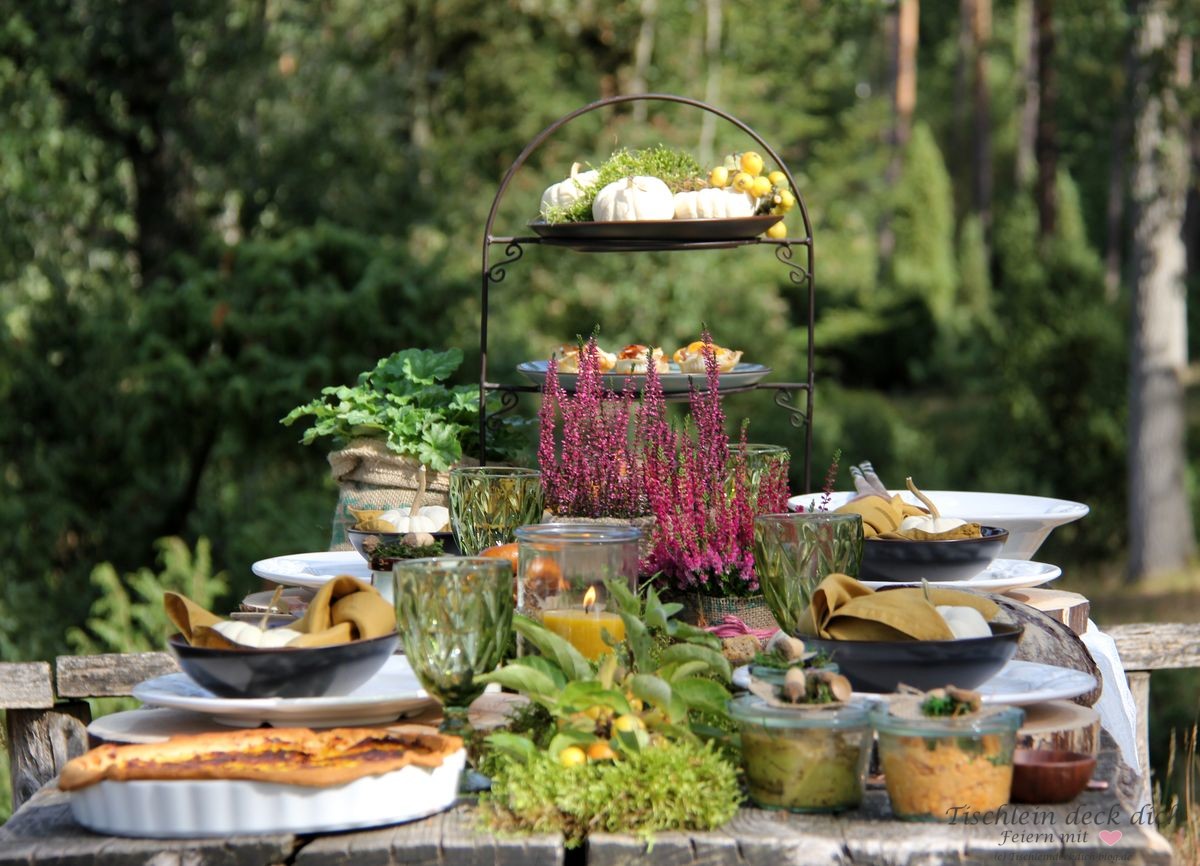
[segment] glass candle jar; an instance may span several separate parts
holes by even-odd
[[[642,532],[636,527],[613,524],[541,524],[520,527],[515,531],[518,547],[517,609],[522,613],[540,619],[545,626],[570,642],[587,658],[595,659],[612,649],[605,640],[606,632],[615,643],[625,638],[624,623],[610,602],[606,581],[622,581],[635,592],[638,570],[638,540]]]
[[[756,804],[764,808],[804,812],[834,812],[858,807],[862,800],[864,779],[871,750],[870,703],[856,701],[838,707],[815,705],[777,708],[756,695],[745,695],[730,701],[729,711],[740,727],[743,766],[749,795]]]
[[[995,810],[1009,801],[1013,769],[1013,752],[1016,733],[1023,721],[1024,713],[1018,707],[985,708],[977,715],[954,718],[899,715],[891,708],[880,706],[872,713],[872,722],[878,732],[879,754],[893,813],[905,820],[945,821],[955,816],[954,810],[976,812]]]

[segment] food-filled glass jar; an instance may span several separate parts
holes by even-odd
[[[856,808],[862,801],[864,779],[871,751],[870,703],[859,701],[839,705],[775,706],[755,695],[744,695],[729,702],[730,715],[739,723],[744,768],[749,796],[760,807],[798,812],[833,812]]]
[[[587,658],[595,659],[612,650],[608,641],[619,642],[625,638],[624,622],[609,596],[608,585],[616,580],[636,591],[639,562],[638,546],[641,530],[632,526],[617,524],[540,524],[520,527],[515,532],[518,548],[517,610],[539,620],[548,628],[567,640]]]
[[[1023,721],[1024,711],[1014,707],[984,707],[979,713],[958,717],[920,717],[916,702],[908,702],[903,708],[912,712],[898,712],[896,707],[879,706],[872,714],[872,722],[878,732],[879,754],[893,813],[905,820],[946,821],[965,809],[971,813],[994,810],[1010,801],[1015,736]]]

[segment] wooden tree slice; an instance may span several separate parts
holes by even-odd
[[[1095,709],[1078,705],[1070,701],[1058,700],[1031,705],[1024,707],[1026,718],[1017,735],[1016,748],[1062,750],[1098,755],[1100,738],[1100,715]]]
[[[1090,602],[1086,597],[1078,593],[1051,589],[1031,588],[1011,590],[1005,593],[1008,597],[1022,602],[1042,611],[1057,620],[1067,625],[1077,634],[1082,634],[1086,631],[1090,610]]]
[[[1074,699],[1075,703],[1090,707],[1099,699],[1102,689],[1101,674],[1089,652],[1076,633],[1067,626],[1048,615],[1022,602],[996,594],[987,595],[1002,608],[994,621],[1024,626],[1024,632],[1021,638],[1015,658],[1079,670],[1090,674],[1096,679],[1096,688]]]

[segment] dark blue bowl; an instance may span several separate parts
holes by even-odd
[[[183,672],[201,686],[219,696],[233,698],[296,698],[346,695],[368,681],[386,662],[398,645],[398,633],[381,637],[322,647],[300,648],[246,648],[224,649],[193,647],[180,634],[168,638],[168,648],[178,661]]]
[[[976,688],[998,673],[1015,654],[1023,627],[991,622],[992,636],[985,637],[932,641],[901,640],[895,641],[852,641],[824,639],[806,635],[802,638],[807,649],[826,652],[857,692],[894,693],[902,683],[924,691],[951,685],[966,689]]]
[[[923,579],[933,582],[968,580],[983,571],[998,556],[1009,534],[1005,529],[982,526],[982,538],[972,538],[923,541],[871,538],[863,543],[863,553],[858,576],[859,580],[918,583]]]

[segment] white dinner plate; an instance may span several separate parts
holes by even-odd
[[[1008,559],[1031,559],[1054,528],[1080,519],[1089,513],[1089,506],[1080,502],[1022,494],[935,490],[925,490],[925,494],[937,505],[942,516],[958,518],[1009,530],[1009,538],[1001,550],[1001,556]],[[821,503],[824,494],[818,492],[793,496],[788,501],[788,508],[795,509]],[[852,491],[838,491],[830,495],[828,510],[834,510],[859,494]],[[892,491],[898,493],[908,502],[919,504],[913,494],[906,490]]]
[[[1024,560],[996,559],[986,569],[968,580],[931,582],[930,586],[936,588],[952,588],[967,589],[990,592],[1003,592],[1013,589],[1036,587],[1050,582],[1061,576],[1061,568],[1055,565]],[[874,589],[915,584],[893,581],[861,581],[864,585]]]
[[[993,677],[975,689],[981,693],[983,704],[1026,705],[1053,700],[1074,698],[1095,688],[1096,680],[1092,675],[1069,668],[1027,661],[1011,660]],[[732,680],[734,685],[743,689],[748,688],[750,679],[748,665],[734,669]],[[870,698],[880,698],[879,694],[854,692],[855,695]]]
[[[275,726],[322,727],[386,723],[429,706],[434,700],[423,690],[404,655],[393,655],[369,681],[347,695],[322,697],[238,699],[220,697],[201,687],[183,673],[164,675],[141,683],[133,688],[131,695],[145,704],[201,713],[227,726],[255,728],[266,722]]]
[[[336,576],[349,575],[368,583],[372,580],[368,564],[356,550],[341,551],[325,551],[284,555],[258,561],[252,565],[252,572],[259,577],[284,585],[314,588],[319,588]]]

